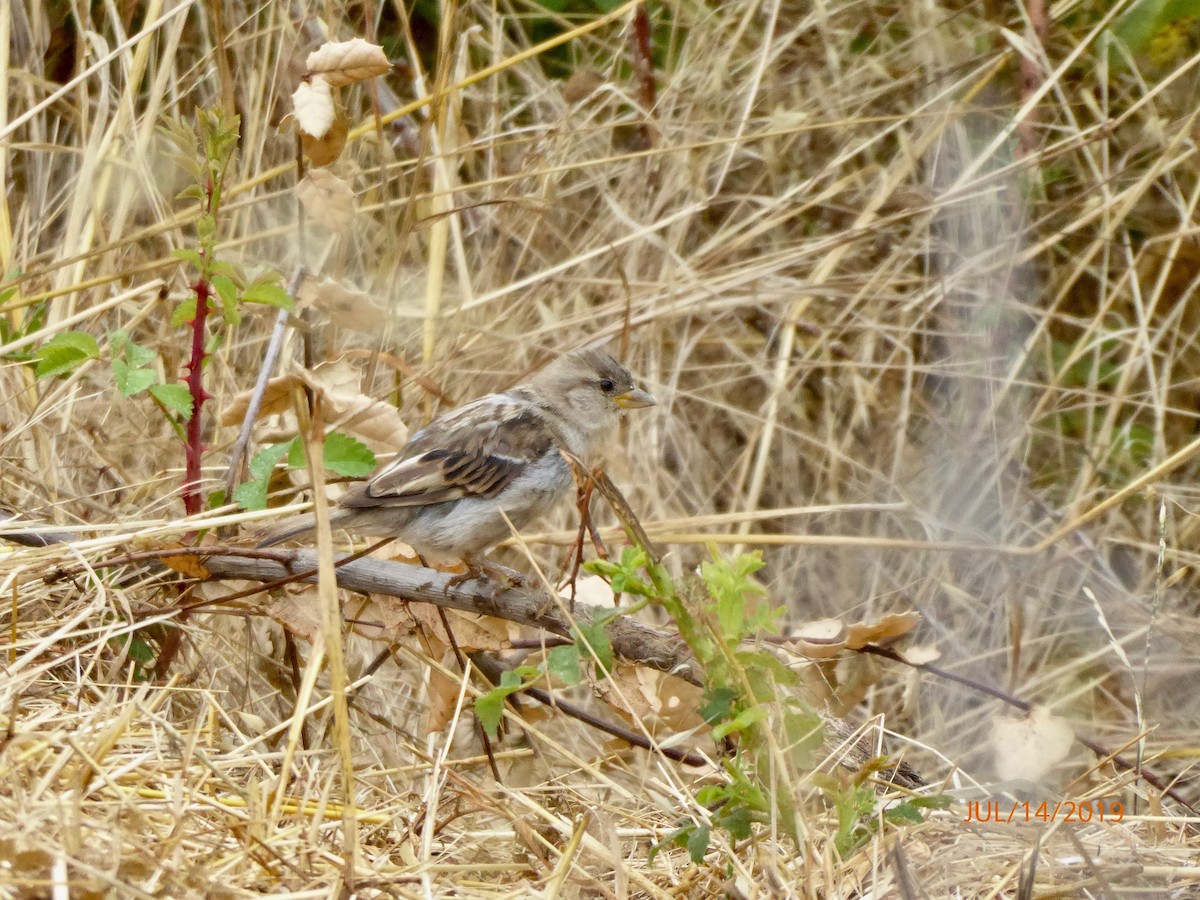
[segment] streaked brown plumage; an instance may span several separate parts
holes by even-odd
[[[570,467],[559,451],[563,450],[588,461],[612,436],[623,410],[653,405],[654,399],[636,386],[630,373],[606,352],[592,349],[565,354],[522,385],[477,399],[435,419],[413,436],[398,457],[366,481],[354,485],[339,500],[331,515],[331,526],[362,534],[398,537],[426,558],[469,562],[511,534],[509,523],[518,530],[550,509],[573,485]],[[309,533],[315,527],[310,514],[267,535],[258,546],[267,546]]]

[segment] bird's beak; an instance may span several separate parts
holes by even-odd
[[[614,402],[622,409],[632,409],[643,408],[655,405],[657,401],[648,393],[638,388],[634,388],[614,397]]]

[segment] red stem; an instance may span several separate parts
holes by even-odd
[[[182,495],[187,515],[195,515],[202,511],[203,501],[200,486],[203,446],[201,440],[201,412],[204,402],[209,397],[202,384],[202,371],[205,354],[206,321],[211,290],[209,284],[201,277],[191,288],[196,293],[196,309],[192,324],[192,355],[187,365],[188,373],[186,380],[193,403],[191,415],[187,423],[187,440],[185,446],[186,469]]]
[[[643,3],[634,10],[633,27],[634,39],[633,43],[632,64],[638,84],[638,99],[649,116],[656,103],[656,89],[652,43],[652,27],[650,19]]]

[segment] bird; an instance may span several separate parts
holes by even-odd
[[[411,437],[397,457],[366,480],[352,485],[339,499],[329,518],[332,527],[364,535],[394,537],[411,546],[422,562],[464,563],[469,574],[488,571],[481,554],[551,509],[575,482],[564,451],[587,462],[611,439],[625,410],[654,406],[655,398],[638,386],[630,372],[602,348],[587,348],[563,354],[523,384],[478,398],[437,417]],[[265,547],[303,536],[316,528],[311,513],[266,534],[257,546]]]

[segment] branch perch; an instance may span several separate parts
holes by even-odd
[[[541,590],[517,586],[511,587],[477,578],[456,584],[454,574],[375,558],[360,558],[336,567],[338,587],[365,593],[374,593],[499,618],[569,638],[573,622],[589,623],[593,608],[580,604],[568,615],[568,601]],[[605,625],[615,652],[626,659],[677,676],[696,685],[703,685],[702,673],[686,645],[678,636],[654,628],[621,615]],[[304,574],[299,580],[315,583],[317,563],[315,551],[299,550],[290,552],[286,561],[225,555],[204,558],[203,565],[212,576],[269,582]]]

